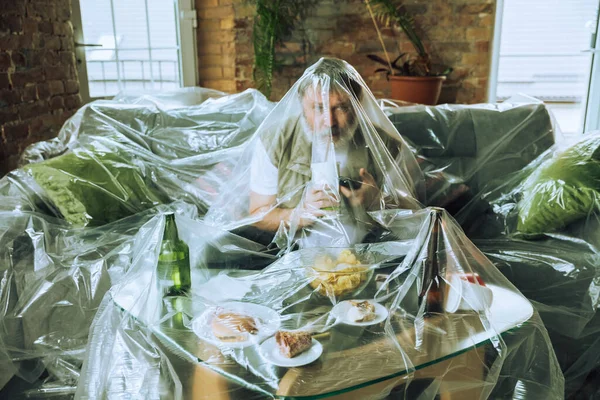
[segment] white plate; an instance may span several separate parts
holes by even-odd
[[[367,301],[375,306],[375,312],[376,316],[374,320],[363,322],[356,322],[352,320],[347,318],[348,311],[350,310],[352,306],[349,299],[341,302],[334,306],[331,312],[331,316],[335,318],[340,322],[348,325],[359,326],[368,326],[377,324],[383,322],[387,318],[388,314],[388,310],[382,305],[371,300],[366,300]],[[351,300],[356,302],[365,301],[365,300]]]
[[[321,355],[323,351],[322,344],[313,338],[311,348],[292,358],[289,358],[282,356],[276,342],[275,337],[271,337],[262,343],[259,348],[261,356],[268,362],[274,365],[284,367],[297,367],[309,364],[317,360]]]
[[[242,348],[258,344],[264,339],[274,334],[280,328],[280,315],[275,311],[265,306],[251,303],[237,302],[228,302],[218,306],[218,307],[226,311],[234,312],[253,317],[257,320],[257,328],[258,332],[254,335],[248,334],[248,340],[240,342],[227,342],[221,341],[214,336],[211,326],[212,319],[215,315],[217,307],[210,307],[192,322],[192,329],[197,336],[206,341],[219,347],[236,348]]]

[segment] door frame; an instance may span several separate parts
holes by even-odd
[[[488,94],[487,99],[488,103],[496,103],[497,99],[498,71],[499,66],[500,52],[504,6],[504,0],[496,0],[495,17],[491,50],[491,57],[490,74],[488,84]]]
[[[584,120],[584,132],[600,129],[600,31],[600,3],[597,10],[596,23],[596,29],[592,36],[595,40],[591,43],[591,47],[589,50],[592,54],[592,65],[590,73],[587,99]]]
[[[74,52],[76,60],[76,67],[79,83],[79,93],[83,104],[86,104],[95,99],[90,98],[89,86],[85,51],[85,47],[80,44],[85,44],[84,39],[80,5],[79,0],[74,0],[71,2],[72,12],[72,21],[74,36],[73,34],[74,46]]]
[[[596,29],[592,37],[589,49],[583,51],[592,53],[592,58],[588,78],[587,97],[582,103],[583,124],[579,127],[584,133],[593,130],[600,130],[600,0],[599,0],[596,15]],[[504,0],[496,0],[495,23],[494,29],[488,91],[488,102],[493,103],[497,102],[497,94],[498,76],[502,30],[504,6]]]
[[[185,87],[198,85],[197,50],[197,13],[194,0],[175,0],[177,13],[176,17],[177,21],[177,37],[179,48],[181,86]]]

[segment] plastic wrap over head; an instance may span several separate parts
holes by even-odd
[[[245,227],[271,236],[279,246],[299,245],[303,247],[318,245],[344,246],[362,241],[375,228],[369,212],[390,208],[416,209],[420,207],[419,199],[422,191],[422,176],[411,150],[377,104],[372,94],[356,70],[344,61],[331,58],[323,58],[307,69],[260,126],[227,184],[207,214],[207,220],[216,225],[232,228]]]

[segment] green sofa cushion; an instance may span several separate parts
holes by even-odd
[[[519,203],[518,231],[529,234],[537,234],[554,231],[588,215],[597,206],[600,193],[600,137],[593,136],[578,143],[543,163],[529,176],[523,185],[523,196]]]
[[[97,150],[77,149],[72,152],[49,160],[26,166],[25,170],[29,172],[64,219],[75,226],[99,226],[123,218],[165,202],[167,198],[145,177],[149,173],[143,165],[137,165],[132,156]]]

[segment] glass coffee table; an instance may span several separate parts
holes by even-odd
[[[485,348],[492,346],[499,351],[504,345],[501,337],[507,333],[527,335],[527,324],[534,314],[532,305],[519,293],[507,288],[488,285],[493,292],[493,302],[484,315],[471,311],[438,314],[417,320],[399,310],[389,309],[389,317],[381,323],[366,327],[349,326],[336,324],[313,336],[323,345],[323,353],[314,363],[298,367],[285,368],[272,365],[259,354],[258,347],[230,348],[215,345],[201,339],[188,328],[190,319],[195,316],[193,300],[170,297],[171,304],[179,303],[186,315],[183,319],[177,318],[146,324],[169,356],[177,375],[186,377],[183,383],[184,398],[225,400],[259,398],[300,399],[363,399],[382,394],[413,380],[442,378],[439,390],[442,398],[448,399],[453,392],[460,391],[459,399],[479,399],[494,386],[486,381],[489,355]],[[140,313],[143,308],[133,303],[125,290],[123,296],[113,297],[113,301],[121,308],[122,312],[144,323],[154,317]],[[321,306],[312,313],[328,313],[328,306]]]

